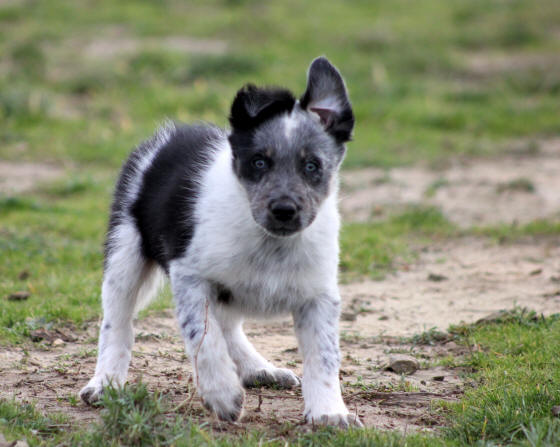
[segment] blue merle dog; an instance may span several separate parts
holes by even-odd
[[[244,316],[263,317],[292,313],[303,364],[302,390],[305,403],[304,416],[308,423],[346,427],[351,424],[361,426],[359,419],[348,411],[342,399],[339,381],[340,360],[338,326],[341,300],[337,284],[339,215],[337,208],[338,170],[354,125],[354,117],[343,79],[335,67],[323,56],[314,60],[309,69],[306,91],[298,101],[287,89],[245,86],[237,93],[231,108],[229,132],[210,125],[163,125],[152,138],[135,149],[123,167],[114,195],[106,244],[104,276],[102,285],[103,321],[100,329],[98,359],[94,376],[79,394],[88,404],[98,399],[106,384],[122,385],[126,381],[133,342],[133,316],[155,295],[164,273],[170,278],[179,326],[193,366],[197,389],[205,406],[221,420],[236,421],[241,417],[245,385],[272,384],[290,389],[301,382],[291,370],[275,367],[255,350],[242,330]]]

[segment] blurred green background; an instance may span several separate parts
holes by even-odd
[[[317,55],[325,55],[344,73],[357,118],[354,141],[350,143],[345,168],[425,163],[434,167],[459,156],[483,156],[507,151],[514,144],[529,153],[535,149],[534,141],[560,133],[560,2],[556,0],[523,1],[509,0],[353,0],[344,2],[221,0],[192,1],[30,0],[0,0],[0,161],[47,163],[46,167],[65,171],[55,182],[37,185],[23,195],[0,190],[0,340],[20,341],[32,328],[56,321],[80,322],[98,316],[104,230],[112,188],[118,169],[132,147],[149,136],[165,117],[185,121],[207,120],[226,126],[231,100],[243,83],[280,84],[302,94],[308,65]],[[343,232],[343,267],[346,273],[376,275],[407,247],[405,236],[416,231],[449,233],[449,225],[438,212],[420,210],[370,226],[351,226]],[[21,289],[32,292],[27,302],[9,302],[3,298]]]
[[[345,166],[391,165],[422,160],[435,161],[457,154],[479,154],[502,150],[512,138],[551,134],[560,131],[560,3],[556,0],[523,1],[507,0],[421,0],[321,2],[317,1],[178,1],[110,1],[96,0],[0,1],[0,120],[0,158],[67,161],[118,167],[131,147],[150,134],[158,122],[167,117],[187,121],[203,119],[225,125],[229,106],[236,90],[245,82],[284,85],[301,95],[309,62],[318,55],[326,55],[341,69],[349,87],[357,118],[355,137]]]

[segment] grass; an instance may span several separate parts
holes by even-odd
[[[471,375],[479,386],[467,390],[460,403],[442,404],[448,423],[447,427],[434,433],[406,435],[374,429],[354,430],[343,432],[326,429],[304,434],[297,426],[278,427],[276,433],[266,433],[257,431],[236,435],[213,432],[207,427],[198,425],[189,415],[179,415],[164,394],[148,392],[144,384],[127,385],[123,390],[108,389],[101,402],[101,421],[90,428],[77,428],[69,424],[67,419],[59,415],[44,416],[36,411],[32,405],[21,405],[7,401],[0,401],[0,428],[7,430],[12,438],[26,437],[31,445],[50,445],[54,444],[94,446],[111,445],[141,445],[252,446],[259,445],[284,446],[286,441],[295,446],[325,445],[330,446],[367,445],[376,446],[455,446],[482,445],[552,446],[560,444],[560,421],[552,415],[552,407],[560,404],[560,364],[556,352],[560,339],[560,313],[544,319],[528,311],[515,310],[492,321],[477,325],[449,328],[458,342],[471,347],[471,354],[464,359],[462,366],[475,371]]]
[[[560,404],[560,363],[556,354],[556,347],[560,341],[560,314],[545,319],[528,312],[517,311],[495,322],[469,328],[464,335],[472,346],[479,346],[483,349],[473,353],[467,364],[476,369],[479,386],[473,390],[468,390],[461,403],[455,407],[454,424],[447,432],[449,436],[465,444],[471,444],[480,439],[504,443],[524,440],[525,445],[554,445],[560,443],[560,422],[552,415],[552,407]],[[542,440],[532,444],[531,439]],[[549,436],[549,442],[544,441]]]
[[[395,263],[399,260],[407,260],[413,256],[413,252],[410,248],[410,243],[435,239],[451,235],[456,233],[455,227],[435,208],[412,207],[400,214],[394,215],[383,221],[370,223],[353,223],[346,225],[343,229],[341,241],[341,256],[340,267],[343,274],[343,279],[347,280],[357,276],[369,276],[375,279],[382,279],[387,272],[395,269]]]
[[[506,2],[425,0],[421,2],[363,2],[320,4],[291,0],[280,3],[220,0],[184,2],[167,0],[165,9],[151,2],[96,2],[95,6],[85,1],[58,1],[54,4],[19,2],[0,6],[0,51],[6,56],[0,72],[1,158],[71,161],[117,167],[131,146],[151,133],[156,123],[167,117],[190,121],[202,119],[225,124],[231,99],[241,84],[250,81],[262,84],[281,83],[299,93],[303,92],[306,68],[313,57],[324,53],[342,69],[351,92],[357,118],[356,138],[348,153],[347,166],[392,165],[424,160],[437,161],[459,154],[483,154],[495,151],[514,138],[554,135],[559,131],[560,94],[559,67],[552,62],[544,64],[529,62],[535,55],[553,62],[560,47],[560,41],[555,38],[560,8],[555,0]],[[492,62],[500,57],[523,61],[511,68],[506,64],[485,71],[474,67],[473,59],[478,56]],[[193,38],[203,43],[193,49]]]
[[[0,214],[2,224],[0,228],[0,250],[2,254],[0,292],[1,299],[16,291],[28,291],[32,295],[25,301],[3,301],[0,311],[0,343],[20,342],[26,338],[31,330],[48,324],[70,322],[78,325],[99,315],[99,302],[102,259],[103,232],[106,224],[109,194],[104,185],[93,183],[77,183],[71,180],[47,188],[44,194],[28,198],[0,197]]]
[[[54,443],[61,440],[70,427],[67,417],[59,414],[51,415],[44,415],[35,409],[34,404],[21,404],[14,401],[9,401],[0,399],[0,433],[9,433],[11,438],[20,439],[25,436],[38,442],[30,444],[35,446],[43,439],[47,439]]]

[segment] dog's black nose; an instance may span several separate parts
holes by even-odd
[[[298,210],[296,204],[292,200],[288,199],[281,199],[279,200],[275,200],[270,203],[269,208],[270,212],[277,221],[286,223],[292,221],[296,217]]]

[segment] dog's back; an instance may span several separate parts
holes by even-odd
[[[201,124],[192,126],[181,124],[166,123],[153,138],[145,142],[132,152],[121,173],[116,190],[109,227],[109,235],[114,234],[117,226],[124,220],[131,221],[141,235],[142,245],[142,252],[145,257],[156,262],[167,271],[171,260],[182,255],[192,237],[195,225],[193,213],[200,190],[200,179],[208,169],[220,147],[223,147],[227,137],[224,131],[214,126]],[[107,242],[107,255],[111,252],[111,236]]]

